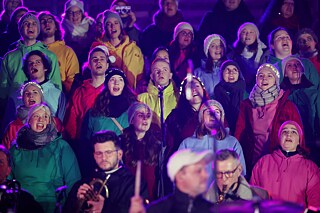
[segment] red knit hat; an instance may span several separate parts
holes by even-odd
[[[306,148],[305,145],[305,141],[303,131],[299,124],[297,122],[291,120],[285,121],[280,127],[278,133],[278,140],[280,144],[281,138],[281,133],[284,127],[288,124],[294,125],[296,128],[298,132],[299,136],[299,144],[301,148]]]

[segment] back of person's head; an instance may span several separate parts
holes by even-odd
[[[101,143],[110,142],[114,143],[114,145],[117,149],[121,149],[121,143],[119,138],[116,134],[115,132],[107,130],[103,130],[95,133],[94,134],[91,139],[91,143],[94,148],[95,143],[96,144]]]
[[[56,28],[54,35],[56,41],[61,41],[63,40],[64,32],[62,29],[61,24],[58,18],[54,15],[48,11],[41,11],[37,16],[40,22],[40,24],[46,24],[48,22],[48,18],[46,21],[44,18],[44,16],[48,16],[51,17],[55,24],[55,28]],[[42,29],[38,37],[39,40],[43,41],[44,37]]]

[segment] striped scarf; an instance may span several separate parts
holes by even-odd
[[[270,103],[276,99],[279,95],[280,89],[276,84],[266,90],[263,90],[255,84],[250,94],[249,99],[254,107],[259,107],[264,106]]]

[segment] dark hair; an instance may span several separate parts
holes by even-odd
[[[238,39],[235,44],[235,51],[237,54],[241,54],[243,51],[245,47],[245,45],[239,40],[241,39]],[[251,52],[257,52],[258,46],[258,37],[257,37],[253,44],[248,45],[248,50]]]
[[[277,32],[279,31],[283,31],[287,32],[289,36],[290,36],[290,35],[287,29],[286,29],[282,27],[277,27],[268,34],[268,44],[271,52],[273,52],[272,48],[271,50],[271,45],[273,45],[274,41],[274,37]]]
[[[13,12],[10,17],[10,20],[7,27],[7,32],[12,34],[14,32],[18,32],[18,23],[15,22],[15,20],[18,14],[22,11],[28,12],[29,11],[28,8],[27,8],[23,6],[19,7],[17,7]]]
[[[158,165],[158,160],[159,154],[161,150],[161,144],[160,140],[156,137],[157,133],[155,127],[154,129],[152,123],[149,129],[146,133],[142,140],[138,141],[134,126],[132,124],[127,128],[126,128],[120,138],[121,138],[121,142],[123,147],[124,153],[125,158],[128,157],[128,159],[127,163],[132,164],[129,166],[135,166],[138,160],[140,159],[145,163],[149,165]],[[141,159],[141,150],[143,153],[143,159]]]
[[[121,143],[118,136],[117,136],[115,132],[107,130],[102,130],[104,131],[95,132],[91,138],[91,143],[94,149],[94,145],[98,143],[113,142],[115,147],[118,149],[121,149]]]
[[[223,161],[231,157],[232,158],[236,160],[239,160],[239,156],[236,151],[229,149],[221,149],[223,150],[218,150],[215,155],[215,159],[218,161]]]
[[[110,8],[111,8],[115,5],[120,2],[125,3],[126,6],[130,5],[128,1],[126,0],[115,0],[111,3]]]
[[[210,54],[208,49],[208,57],[205,63],[205,71],[208,72],[212,72],[213,66],[214,65],[212,56]],[[218,61],[216,65],[216,66],[220,67],[222,63],[226,60],[227,60],[226,53],[227,49],[223,46],[225,45],[221,45],[221,47],[223,50],[223,55]],[[220,43],[222,43],[221,40]]]
[[[162,51],[166,51],[168,54],[169,57],[169,50],[164,46],[158,46],[160,47],[156,48],[152,54],[151,59],[151,63],[155,60],[156,56],[158,53],[158,52]]]
[[[28,79],[30,78],[28,70],[28,63],[27,61],[31,56],[36,55],[40,57],[44,66],[45,70],[46,68],[47,70],[45,73],[45,79],[47,80],[51,71],[51,65],[50,65],[48,57],[42,52],[39,50],[33,50],[25,55],[23,59],[23,70]]]
[[[11,155],[9,151],[5,146],[1,145],[0,146],[0,152],[3,152],[6,156],[9,168],[10,166],[11,168]]]
[[[108,82],[104,82],[105,86],[105,87],[102,92],[98,95],[92,108],[92,115],[95,116],[103,116],[110,117],[112,108],[110,106],[110,101],[112,96],[110,93],[108,86]],[[120,96],[122,96],[123,102],[123,106],[125,106],[127,110],[131,104],[137,101],[136,96],[136,95],[129,86],[128,83],[125,83],[123,90]]]
[[[57,41],[61,41],[63,40],[64,30],[62,29],[61,24],[57,17],[52,14],[48,11],[43,11],[39,13],[37,17],[41,25],[41,18],[46,15],[52,17],[52,18],[54,21],[56,28],[55,34],[54,34],[56,42]],[[44,38],[44,37],[43,33],[41,29],[38,37],[38,40],[42,41]],[[40,26],[40,29],[42,28]]]

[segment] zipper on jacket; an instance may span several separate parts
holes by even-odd
[[[193,199],[191,198],[189,198],[189,202],[187,210],[188,213],[191,213],[193,206]]]

